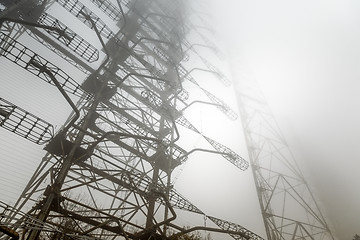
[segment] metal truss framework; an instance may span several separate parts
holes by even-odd
[[[8,101],[4,99],[0,98],[0,126],[37,144],[44,144],[52,138],[54,134],[54,130],[53,126],[49,123],[24,110],[20,108]]]
[[[291,151],[284,138],[266,101],[260,92],[259,88],[253,79],[248,78],[240,73],[238,77],[240,81],[237,90],[241,116],[254,178],[256,186],[267,237],[270,240],[310,239],[319,240],[335,240],[326,221],[309,186],[299,168]]]
[[[192,28],[214,51],[213,43],[193,23],[185,20],[188,7],[186,1],[172,1],[154,0],[144,1],[128,0],[124,1],[96,0],[89,1],[69,0],[43,1],[39,0],[19,1],[0,1],[5,10],[0,13],[0,52],[1,56],[59,90],[73,110],[63,127],[55,135],[51,124],[0,98],[0,126],[38,144],[45,143],[46,153],[14,207],[1,202],[0,238],[47,239],[168,239],[183,234],[185,229],[175,224],[178,209],[198,214],[205,214],[171,187],[171,171],[187,160],[188,155],[195,151],[201,151],[219,154],[241,170],[247,169],[248,163],[232,150],[199,132],[181,113],[191,105],[188,100],[189,93],[183,87],[183,82],[188,81],[203,92],[206,99],[197,101],[214,105],[231,119],[236,119],[236,114],[222,101],[197,83],[183,64],[189,59],[188,49],[203,62],[205,71],[213,72],[223,84],[230,84],[223,73],[193,49],[194,44],[187,41],[187,35]],[[84,79],[76,79],[62,69],[51,59],[47,59],[19,41],[20,36],[31,37],[86,76]],[[75,24],[91,29],[103,48],[98,49],[86,41],[85,37],[47,12],[50,7],[60,8],[66,11]],[[192,149],[188,151],[176,144],[181,135],[177,124],[202,135],[213,149]],[[237,239],[262,239],[255,234],[240,226],[229,230],[224,228],[226,221],[213,218],[220,227],[217,231],[230,233]],[[117,28],[106,26],[109,20],[116,24]],[[100,18],[95,12],[104,14]],[[72,99],[77,99],[76,105]]]

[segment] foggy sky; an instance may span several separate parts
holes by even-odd
[[[360,177],[359,173],[360,163],[360,95],[358,91],[360,87],[360,46],[360,2],[345,0],[294,1],[290,0],[211,0],[214,15],[213,22],[230,61],[254,75],[259,82],[297,159],[306,166],[310,185],[316,190],[316,194],[321,200],[326,215],[335,228],[339,240],[351,239],[355,233],[360,234]],[[255,189],[250,170],[241,172],[222,159],[215,156],[194,155],[186,164],[175,186],[183,195],[208,214],[241,224],[260,235],[265,236]],[[54,92],[41,91],[42,83],[37,80],[24,82],[21,76],[6,79],[12,83],[0,89],[1,96],[60,127],[70,109],[58,113],[52,108],[44,109],[43,101],[64,105],[63,99]],[[33,151],[18,150],[16,146],[30,144],[6,131],[1,130],[1,134],[6,134],[7,138],[0,146],[0,152],[4,153],[11,148],[18,154],[1,157],[9,161],[1,170],[0,178],[7,180],[5,173],[9,175],[32,173],[43,155],[43,151],[30,146]],[[212,114],[203,113],[202,119],[198,119],[204,132],[211,137],[221,136],[221,142],[242,156],[246,156],[246,147],[243,137],[234,133],[241,133],[239,120],[228,125],[226,131],[221,128],[222,118],[214,120]],[[2,184],[1,190],[6,189],[8,196],[14,199],[28,180],[28,177],[20,177],[14,182],[10,180]],[[46,95],[39,99],[34,92],[18,93],[31,87]],[[25,156],[34,161],[18,164],[15,159],[21,160]],[[24,96],[28,100],[19,102],[14,92]],[[198,144],[200,137],[192,139],[194,147]],[[0,64],[12,65],[0,57]],[[231,104],[234,99],[223,99]],[[22,75],[21,71],[11,74]],[[224,131],[227,137],[223,137]]]
[[[320,203],[326,209],[325,214],[335,229],[335,233],[339,239],[351,239],[355,234],[360,232],[360,172],[360,97],[359,93],[360,85],[360,44],[360,2],[347,0],[312,1],[264,0],[227,0],[225,1],[214,1],[213,5],[216,13],[214,21],[218,26],[218,33],[222,38],[233,65],[252,73],[260,83],[263,91],[297,159],[306,166],[309,182],[316,191],[316,195],[321,199]]]

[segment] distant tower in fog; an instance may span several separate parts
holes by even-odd
[[[234,79],[237,83],[236,90],[245,137],[257,192],[265,227],[266,233],[269,240],[311,239],[318,240],[335,240],[324,217],[321,212],[316,199],[312,193],[310,188],[297,164],[291,151],[277,124],[275,119],[255,80],[249,79],[240,72],[234,72]]]

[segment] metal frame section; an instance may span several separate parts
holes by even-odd
[[[47,142],[54,137],[54,130],[53,126],[49,123],[22,109],[8,101],[0,97],[0,126],[16,134],[37,144],[43,144]]]
[[[1,56],[6,58],[49,84],[55,85],[51,78],[44,70],[46,69],[51,70],[52,75],[56,77],[60,83],[62,88],[67,92],[78,96],[82,96],[84,92],[80,85],[64,71],[56,66],[56,65],[50,62],[14,39],[0,32],[0,49],[2,52]]]
[[[2,13],[0,39],[1,56],[47,83],[56,87],[73,110],[62,127],[46,139],[46,154],[13,207],[0,205],[3,209],[0,227],[1,238],[11,238],[14,230],[23,239],[33,240],[41,238],[122,239],[165,239],[185,233],[184,229],[175,222],[178,210],[199,214],[205,214],[176,191],[171,184],[171,174],[174,169],[186,161],[192,152],[197,151],[219,154],[243,171],[248,167],[248,162],[230,149],[200,132],[182,113],[195,102],[214,105],[233,120],[237,115],[221,100],[199,85],[191,75],[195,68],[210,72],[223,81],[224,74],[193,49],[183,50],[192,44],[187,40],[189,29],[197,24],[185,20],[188,7],[186,1],[170,1],[158,0],[144,1],[130,0],[126,1],[32,0],[15,2],[1,1],[7,9]],[[189,129],[197,134],[201,134],[213,149],[184,149],[178,140],[183,137],[178,125]],[[98,49],[83,39],[91,39],[72,29],[76,25],[82,25],[90,30],[102,46]],[[73,22],[74,26],[67,26],[47,12],[50,7],[63,10]],[[200,96],[192,103],[189,99],[190,93],[182,87],[187,80],[205,95]],[[16,109],[27,118],[31,115],[7,102],[6,109],[1,108],[0,119],[3,124],[9,121],[7,108]],[[200,58],[204,65],[187,70],[185,63],[193,56]],[[47,55],[38,54],[26,40],[37,41],[44,51],[49,50]],[[243,235],[243,230],[229,231],[217,228],[218,232]],[[202,35],[203,42],[191,45],[214,45]],[[14,132],[28,122],[20,120]]]
[[[271,240],[285,239],[283,240],[298,239],[333,240],[334,238],[328,225],[317,203],[318,199],[315,198],[298,165],[284,137],[281,132],[271,111],[254,80],[246,77],[241,77],[237,90],[241,116],[250,159],[265,227],[268,239]]]
[[[207,216],[208,218],[222,229],[228,231],[239,232],[243,233],[243,235],[235,234],[230,234],[234,239],[241,240],[249,239],[260,240],[264,240],[264,239],[240,225],[230,222],[217,218],[211,216]]]

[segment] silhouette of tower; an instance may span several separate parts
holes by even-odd
[[[263,217],[266,232],[268,240],[289,239],[335,239],[317,203],[318,199],[314,196],[284,137],[281,132],[273,115],[254,78],[241,71],[233,71],[237,84],[236,89],[240,110],[241,117],[249,155],[261,210]]]
[[[227,228],[228,222],[217,218],[211,218],[220,228],[195,227],[186,230],[175,221],[179,210],[200,214],[205,214],[178,193],[171,185],[171,172],[185,161],[192,152],[199,151],[220,155],[241,170],[247,169],[248,163],[232,150],[202,133],[184,117],[183,112],[195,102],[214,105],[231,119],[238,117],[226,104],[199,84],[191,75],[193,70],[209,71],[225,84],[230,84],[224,74],[196,50],[195,45],[207,46],[216,51],[211,42],[187,17],[191,12],[187,2],[171,0],[126,1],[94,0],[89,1],[69,0],[24,0],[12,1],[2,0],[0,16],[0,50],[1,56],[57,89],[73,110],[61,129],[56,129],[49,123],[4,99],[0,99],[0,121],[2,127],[37,144],[44,144],[46,153],[15,205],[11,206],[1,203],[2,214],[0,230],[3,234],[1,238],[44,239],[118,239],[168,239],[199,229],[230,233],[238,239],[262,239],[239,224],[231,229]],[[186,150],[177,144],[181,136],[180,126],[202,136],[212,149],[194,149]],[[192,102],[188,101],[189,94],[183,86],[185,81],[202,92],[202,97]],[[51,54],[44,56],[27,44],[26,39],[32,38]],[[199,58],[203,66],[189,69],[183,63],[193,57]],[[198,34],[201,43],[192,43],[187,40],[187,34]],[[71,28],[82,29],[90,35],[82,36],[82,32]],[[59,17],[51,14],[57,10],[62,13]]]

